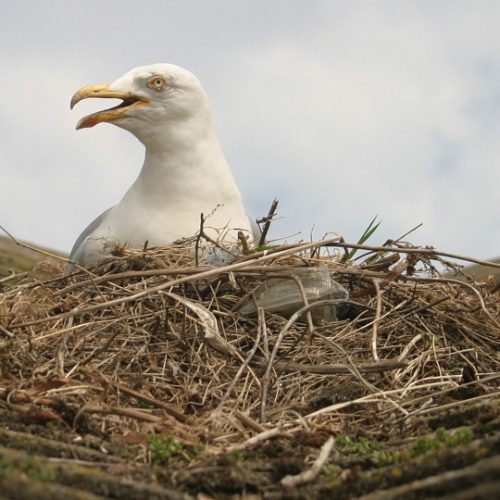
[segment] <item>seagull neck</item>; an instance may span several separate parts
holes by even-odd
[[[213,134],[192,142],[166,141],[159,148],[158,144],[146,146],[145,159],[142,169],[134,185],[135,189],[151,198],[155,192],[163,199],[167,196],[179,199],[187,196],[189,200],[204,199],[227,199],[233,197],[235,193],[239,196],[239,192],[223,153],[217,137]]]

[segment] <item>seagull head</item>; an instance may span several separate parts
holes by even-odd
[[[81,88],[73,96],[71,100],[71,109],[81,100],[89,98],[103,98],[122,99],[121,103],[113,107],[93,113],[80,119],[76,126],[77,129],[88,128],[102,122],[108,122],[130,131],[142,142],[147,142],[151,136],[164,134],[167,126],[174,124],[178,126],[184,121],[199,120],[210,116],[208,99],[200,82],[191,72],[173,64],[160,63],[133,69],[112,83],[108,84],[89,85]]]

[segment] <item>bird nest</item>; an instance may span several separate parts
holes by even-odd
[[[41,262],[28,274],[11,275],[0,281],[0,404],[15,413],[42,422],[62,422],[80,433],[94,432],[114,436],[138,436],[153,433],[170,434],[186,444],[203,443],[212,448],[238,447],[276,435],[306,428],[327,429],[329,433],[345,429],[390,432],[419,425],[421,419],[458,405],[479,404],[498,396],[500,301],[495,284],[474,282],[460,273],[460,267],[445,261],[446,255],[433,250],[392,243],[382,247],[353,246],[333,238],[313,243],[289,245],[251,253],[222,268],[199,264],[203,259],[193,249],[194,241],[185,241],[167,248],[136,251],[120,248],[106,263],[89,271],[67,272],[63,263]],[[269,280],[294,278],[301,270],[326,266],[350,297],[309,302],[305,296],[297,311],[288,317],[257,306],[256,290]],[[336,307],[337,319],[323,318],[313,312],[324,306]],[[239,307],[249,301],[256,304],[255,314],[240,314]],[[354,248],[367,252],[355,261],[347,249]]]

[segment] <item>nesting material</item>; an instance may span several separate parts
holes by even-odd
[[[500,300],[494,284],[473,282],[461,274],[440,275],[444,261],[440,252],[407,246],[372,248],[359,260],[347,261],[344,248],[354,247],[333,238],[324,241],[281,247],[246,256],[225,267],[204,266],[191,240],[167,248],[138,251],[117,248],[116,255],[96,270],[66,273],[63,264],[41,263],[28,275],[11,276],[0,280],[0,398],[11,411],[44,421],[63,421],[82,433],[97,429],[110,434],[165,432],[189,443],[205,442],[213,447],[243,446],[251,436],[277,429],[284,431],[324,426],[330,433],[347,425],[390,429],[403,422],[409,426],[449,404],[448,395],[465,385],[480,390],[457,404],[474,404],[498,397],[500,322]],[[309,304],[307,296],[286,317],[256,305],[252,314],[241,314],[241,308],[270,280],[325,268],[350,293],[348,298],[323,297]],[[342,311],[338,318],[313,321],[314,309],[334,305]]]

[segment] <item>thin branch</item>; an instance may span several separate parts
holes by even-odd
[[[281,479],[281,484],[286,488],[290,489],[305,484],[314,480],[320,472],[323,466],[327,461],[333,448],[335,441],[333,436],[330,436],[326,442],[324,443],[316,460],[310,468],[296,475],[288,475]]]
[[[260,220],[259,222],[264,222],[264,225],[258,244],[259,247],[264,245],[266,241],[266,238],[270,228],[272,220],[275,215],[279,201],[275,198],[272,203],[267,216]]]

